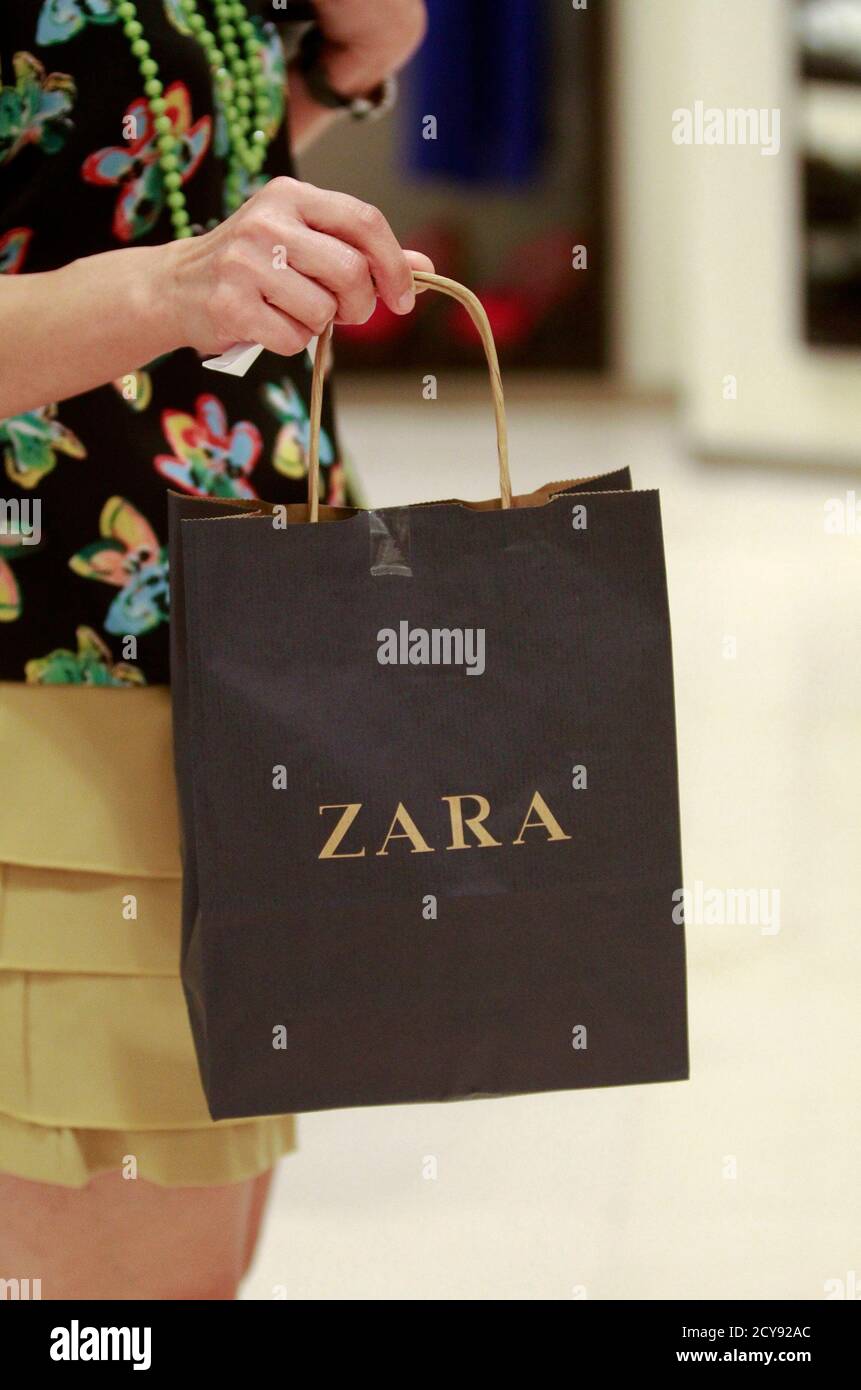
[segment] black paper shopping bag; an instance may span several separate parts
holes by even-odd
[[[492,340],[478,301],[456,283],[422,273],[416,278],[464,301],[481,328],[491,370],[499,447],[500,498],[488,503],[435,503],[373,512],[320,507],[316,491],[323,341],[315,361],[308,505],[284,508],[171,497],[172,667],[177,775],[184,841],[183,981],[206,1095],[214,1118],[676,1080],[688,1076],[683,928],[674,920],[674,894],[681,882],[672,666],[659,496],[631,490],[627,470],[511,497],[502,395]]]

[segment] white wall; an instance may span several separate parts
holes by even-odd
[[[689,0],[611,0],[609,49],[611,177],[610,192],[613,222],[613,252],[615,368],[626,380],[645,389],[667,389],[678,385],[680,361],[680,279],[677,268],[681,231],[679,217],[681,171],[669,139],[667,98],[682,66],[683,11]]]
[[[682,388],[687,428],[692,444],[702,452],[776,459],[856,464],[861,456],[861,354],[808,348],[802,337],[799,251],[800,219],[796,130],[800,104],[790,0],[614,0],[615,60],[610,66],[615,88],[616,131],[618,360],[621,368],[638,386],[676,384]],[[672,112],[700,100],[711,107],[780,108],[782,149],[772,158],[749,146],[677,146],[672,139]],[[724,399],[723,380],[730,373],[738,379],[738,399]]]

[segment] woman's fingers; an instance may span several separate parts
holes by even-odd
[[[302,351],[315,335],[309,326],[287,312],[275,307],[261,298],[253,311],[253,328],[250,332],[250,340],[262,343],[267,350],[286,356],[292,356]]]
[[[286,243],[288,265],[325,287],[336,299],[336,310],[332,316],[345,323],[364,323],[372,314],[376,304],[376,292],[368,262],[361,252],[335,237],[313,230],[298,222],[290,230]]]
[[[370,269],[378,294],[394,313],[408,313],[415,303],[410,266],[387,220],[379,209],[350,195],[317,188],[312,184],[300,183],[291,200],[293,206],[308,226],[337,238],[364,256]],[[275,188],[279,181],[275,180],[271,186]]]
[[[412,270],[420,270],[434,273],[434,264],[432,260],[422,252],[410,249],[405,249],[404,253]]]
[[[258,341],[283,355],[298,352],[331,321],[362,324],[372,315],[379,296],[394,313],[405,313],[414,306],[413,269],[433,270],[432,262],[420,252],[404,252],[380,211],[349,195],[324,190],[287,178],[276,178],[252,196],[244,206],[213,231],[192,240],[173,254],[174,298],[181,304],[182,333],[187,343],[207,353],[220,352],[236,341]]]
[[[366,322],[376,307],[377,292],[367,261],[357,251],[335,237],[298,225],[292,229],[287,246],[287,268],[282,270],[273,270],[267,281],[274,291],[264,290],[265,297],[313,326],[318,323],[322,302],[314,301],[308,305],[311,317],[287,301],[296,286],[295,272],[302,272],[305,284],[315,283],[327,300],[328,314],[324,322],[335,320],[340,323],[359,324]],[[405,251],[404,255],[411,269],[434,271],[432,261],[421,252]]]
[[[416,270],[434,272],[434,265],[430,258],[423,253],[412,250],[405,250],[404,254],[412,271]],[[421,290],[428,287],[422,286]]]
[[[349,264],[346,254],[351,248],[327,235],[303,229],[289,264],[282,268],[265,270],[260,290],[263,301],[280,312],[282,322],[280,331],[272,319],[266,319],[269,330],[295,335],[299,329],[307,331],[308,338],[319,335],[330,322],[347,323],[363,323],[372,315],[376,304],[376,293],[366,261],[351,274],[345,267]],[[410,270],[433,270],[433,262],[421,252],[404,251]],[[313,276],[301,273],[304,265],[311,266],[317,273]]]
[[[339,300],[322,285],[288,265],[282,269],[266,269],[259,287],[263,298],[269,305],[287,314],[308,327],[311,335],[318,335],[339,313]]]

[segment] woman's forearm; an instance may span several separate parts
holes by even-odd
[[[209,357],[238,342],[258,342],[271,351],[288,357],[302,351],[330,322],[363,323],[370,317],[379,296],[393,313],[409,313],[414,304],[413,269],[433,269],[428,257],[402,249],[381,211],[354,197],[284,177],[272,179],[228,219],[207,233],[150,247],[125,249],[88,257],[51,272],[0,277],[0,420],[106,385],[162,355],[186,345]]]
[[[175,249],[171,245],[123,249],[80,259],[51,272],[0,277],[0,420],[102,386],[182,344],[170,301],[171,268]]]

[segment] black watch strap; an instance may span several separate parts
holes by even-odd
[[[318,25],[313,24],[306,31],[301,40],[297,56],[297,62],[311,96],[319,104],[327,108],[348,112],[357,120],[381,115],[393,105],[397,89],[394,77],[387,78],[368,94],[357,96],[347,96],[336,91],[329,82],[322,59],[326,40]]]

